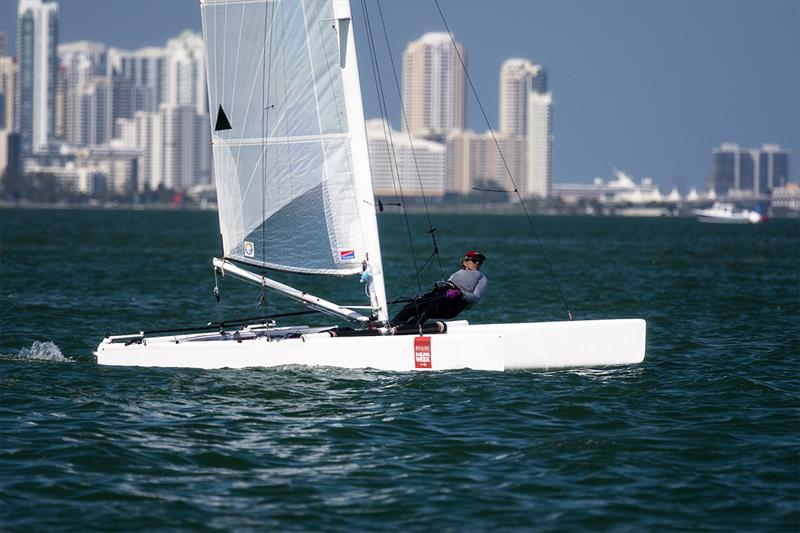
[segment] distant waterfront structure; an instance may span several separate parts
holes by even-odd
[[[177,190],[186,190],[197,184],[209,183],[211,178],[211,152],[208,140],[211,136],[209,120],[207,116],[197,114],[195,106],[183,105],[163,104],[160,112],[163,136],[163,182],[166,187]]]
[[[40,0],[20,0],[18,6],[17,33],[17,53],[19,68],[19,89],[17,93],[19,129],[21,137],[21,148],[24,154],[28,154],[43,151],[52,137],[55,124],[55,116],[54,112],[58,66],[57,50],[59,35],[59,8],[57,2]]]
[[[724,143],[719,148],[715,148],[712,153],[712,162],[709,187],[714,190],[717,195],[728,195],[742,197],[753,197],[769,195],[773,189],[785,186],[789,177],[789,151],[774,144],[765,144],[759,149],[741,148],[738,144]]]
[[[131,119],[137,111],[157,112],[161,104],[165,101],[167,60],[165,49],[157,47],[148,47],[133,51],[126,51],[114,48],[109,49],[108,57],[109,68],[113,91],[112,121],[114,125],[114,134],[119,134],[115,127],[119,118]]]
[[[472,194],[475,189],[484,189],[513,190],[508,174],[509,170],[518,185],[524,181],[527,170],[526,166],[528,145],[526,136],[497,133],[493,136],[491,132],[477,133],[471,130],[453,132],[447,136],[448,164],[447,192],[462,195]]]
[[[184,31],[178,37],[168,40],[167,45],[164,51],[166,60],[165,66],[164,93],[163,102],[169,104],[177,106],[190,106],[194,108],[196,114],[201,115],[207,114],[207,88],[205,74],[204,45],[200,35],[190,31]]]
[[[136,111],[131,119],[121,118],[116,120],[116,126],[119,136],[114,140],[122,145],[139,151],[137,189],[140,192],[157,189],[160,185],[164,185],[163,143],[163,127],[160,112]]]
[[[390,124],[382,119],[371,119],[366,121],[366,126],[373,186],[375,195],[382,198],[416,197],[424,195],[428,197],[442,197],[445,192],[445,178],[447,149],[444,144],[417,137],[409,138],[408,134],[392,130]],[[391,144],[388,143],[391,134]]]
[[[777,187],[772,190],[772,207],[779,210],[784,210],[792,212],[800,212],[800,184],[796,183],[787,183],[785,186]]]
[[[521,187],[522,195],[527,196],[536,196],[545,198],[551,196],[552,176],[552,146],[553,142],[552,129],[552,93],[540,93],[531,91],[528,98],[527,127],[527,141],[528,145],[527,160],[528,169],[526,177]]]
[[[534,64],[526,58],[513,58],[505,61],[502,65],[500,73],[499,112],[499,132],[506,135],[527,135],[528,129],[528,97],[531,92],[542,94],[547,93],[547,77],[545,69],[540,65]]]
[[[15,117],[15,64],[13,58],[9,57],[0,57],[0,131],[6,130],[11,131],[16,130]]]
[[[408,124],[402,123],[402,131],[408,130],[415,135],[443,135],[450,131],[464,129],[464,72],[458,54],[466,62],[464,45],[456,42],[457,52],[448,33],[426,33],[419,39],[408,44],[403,55],[403,66],[402,97]]]
[[[83,147],[79,148],[62,145],[57,149],[31,157],[25,158],[23,171],[27,174],[46,174],[52,176],[63,190],[73,193],[92,195],[107,194],[127,196],[134,192],[135,178],[137,174],[137,160],[138,152],[123,148],[105,146],[101,147]]]
[[[104,44],[90,41],[80,41],[58,45],[61,69],[59,78],[63,81],[63,95],[59,92],[59,100],[63,97],[63,106],[57,105],[56,110],[57,123],[62,116],[59,111],[63,108],[63,138],[70,146],[81,147],[108,144],[112,136],[112,94],[111,85],[107,76],[107,49]]]
[[[149,47],[134,51],[109,49],[109,73],[113,94],[112,120],[115,143],[140,150],[137,187],[140,192],[164,187],[184,191],[198,184],[209,184],[212,179],[210,139],[210,125],[207,112],[207,92],[202,38],[193,32],[187,31],[168,41],[164,48]]]
[[[12,57],[0,56],[0,191],[2,187],[2,183],[6,176],[18,168],[19,162],[13,160],[12,154],[18,155],[18,151],[11,145],[18,144],[19,135],[15,133],[16,129],[15,118],[15,80],[16,66]]]

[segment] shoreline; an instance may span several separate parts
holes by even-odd
[[[607,207],[599,211],[589,211],[585,208],[573,208],[561,209],[557,208],[533,209],[526,204],[528,215],[553,217],[558,216],[643,218],[692,218],[696,216],[689,207],[682,207],[672,210],[662,206],[643,206]],[[0,209],[83,210],[165,211],[216,212],[217,206],[186,205],[176,206],[169,204],[99,204],[95,205],[58,203],[20,203],[0,202]],[[407,206],[406,213],[415,215],[430,213],[435,214],[460,215],[485,215],[524,216],[525,213],[519,203],[450,203],[446,205],[440,202],[434,202],[427,205],[414,204]],[[768,218],[791,219],[800,219],[800,212],[786,212]],[[382,214],[395,215],[403,214],[399,208],[385,210]]]

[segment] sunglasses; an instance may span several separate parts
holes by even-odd
[[[478,258],[470,257],[468,258],[466,258],[466,260],[477,264],[482,264],[483,262],[483,260]]]

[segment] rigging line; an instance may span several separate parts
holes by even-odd
[[[438,252],[438,246],[435,234],[435,229],[432,224],[427,200],[422,183],[419,167],[408,122],[405,106],[403,102],[402,93],[390,44],[380,1],[375,2],[378,7],[381,23],[388,51],[395,83],[399,98],[403,119],[408,135],[410,146],[418,180],[420,185],[420,189],[424,204],[429,230],[428,232],[431,236],[434,248],[433,252],[436,256],[442,279],[444,278],[444,273],[441,261]]]
[[[261,105],[262,139],[266,139],[269,118],[268,117],[266,103],[272,93],[267,81],[267,68],[271,68],[273,55],[272,54],[277,3],[266,3],[265,7],[264,22],[264,35],[266,40],[268,34],[268,47],[262,71],[262,98]],[[262,232],[261,247],[264,261],[266,261],[266,196],[268,149],[267,143],[263,140],[262,181],[261,193],[262,197],[262,209],[261,226]],[[268,300],[266,296],[263,282],[260,289],[259,306],[263,311],[265,317],[268,312]],[[271,21],[268,15],[270,4],[272,8]]]
[[[401,292],[400,295],[391,302],[388,302],[389,306],[398,303],[403,297],[405,293],[411,285],[415,280],[418,282],[418,286],[420,286],[419,292],[421,293],[422,291],[419,280],[421,274],[425,269],[428,264],[429,264],[436,254],[432,253],[430,255],[418,272],[416,273],[415,277],[411,279]]]
[[[400,196],[403,197],[402,184],[400,181],[396,154],[394,154],[394,148],[390,124],[388,122],[388,114],[384,97],[381,77],[377,65],[377,56],[372,35],[370,21],[368,17],[368,11],[365,4],[365,0],[361,0],[362,13],[364,14],[365,26],[368,36],[368,46],[370,57],[370,65],[372,69],[378,96],[379,110],[381,118],[383,135],[386,143],[387,160],[392,177],[392,183],[394,191],[395,200],[399,200],[398,195],[398,184],[400,188]],[[413,243],[414,242],[410,242],[412,254],[413,257]],[[411,237],[409,232],[409,240],[411,241]]]
[[[537,241],[541,253],[544,259],[551,277],[553,280],[566,311],[569,319],[572,320],[573,317],[566,299],[563,294],[558,280],[554,272],[549,259],[545,251],[540,238],[522,198],[504,155],[497,140],[493,130],[490,125],[487,115],[477,93],[462,56],[457,47],[455,40],[439,4],[438,0],[433,0],[450,38],[472,92],[480,109],[488,129],[500,155],[509,178],[513,186],[521,205],[529,225]]]
[[[368,46],[374,78],[376,82],[376,90],[378,94],[379,106],[383,121],[384,138],[387,144],[387,155],[392,176],[392,181],[396,200],[399,187],[400,202],[403,207],[404,220],[415,274],[408,286],[416,279],[418,283],[418,288],[421,293],[420,274],[410,226],[403,188],[400,176],[391,128],[388,121],[388,110],[377,58],[377,53],[372,31],[366,0],[361,0],[361,5],[368,37]]]
[[[382,79],[378,65],[377,56],[377,52],[373,37],[366,0],[361,0],[362,11],[364,15],[365,25],[368,36],[368,45],[370,56],[370,63],[376,84],[376,90],[378,97],[379,108],[382,120],[382,129],[384,133],[384,140],[386,141],[387,157],[392,178],[392,183],[395,194],[395,200],[398,200],[398,185],[402,200],[404,200],[403,195],[402,182],[400,182],[399,167],[397,163],[397,157],[394,149],[393,138],[388,116],[388,110],[383,89]],[[412,251],[413,254],[413,242],[410,242]],[[410,232],[409,239],[411,240]]]

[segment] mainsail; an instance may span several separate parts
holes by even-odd
[[[373,278],[373,306],[385,309],[385,295],[355,49],[353,41],[349,0],[201,0],[211,117],[214,164],[223,247],[226,258],[272,269],[312,274],[348,275],[362,272],[366,260]]]

